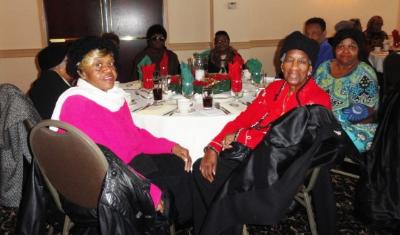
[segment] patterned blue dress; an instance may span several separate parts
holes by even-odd
[[[373,123],[367,124],[355,124],[350,121],[355,121],[354,116],[359,115],[366,112],[366,108],[372,108],[377,111],[379,100],[377,78],[373,69],[367,64],[361,61],[359,64],[352,72],[345,76],[338,79],[332,76],[330,71],[331,65],[331,61],[326,61],[319,66],[315,74],[315,79],[319,86],[330,94],[333,111],[336,117],[340,122],[344,129],[360,152],[364,152],[370,148],[373,139],[377,124]],[[355,109],[359,111],[356,111],[348,113],[352,109]]]

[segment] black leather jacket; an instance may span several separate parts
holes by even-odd
[[[242,162],[234,171],[214,199],[202,228],[200,234],[218,234],[225,229],[236,224],[277,224],[285,215],[288,208],[299,188],[305,179],[308,171],[317,166],[329,167],[343,160],[344,154],[348,152],[355,153],[356,149],[347,135],[343,130],[331,111],[317,105],[299,107],[289,112],[275,121],[261,143],[243,159],[243,155],[240,158]],[[223,151],[221,155],[229,160],[230,154]]]

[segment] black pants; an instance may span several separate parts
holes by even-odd
[[[204,222],[208,209],[210,206],[213,199],[223,185],[229,177],[234,169],[240,164],[236,161],[230,160],[219,160],[217,166],[216,175],[214,181],[211,183],[203,177],[199,169],[201,159],[198,159],[193,165],[194,188],[193,191],[194,214],[193,217],[195,234],[199,234],[201,227]],[[238,228],[234,227],[227,230],[223,234],[240,234],[243,232]]]
[[[318,234],[325,235],[333,235],[337,234],[336,221],[337,223],[336,210],[336,202],[332,183],[330,173],[328,167],[321,167],[318,178],[316,182],[312,191],[312,200],[314,208]]]
[[[193,210],[192,199],[192,178],[191,174],[184,171],[184,162],[176,156],[171,154],[149,155],[141,154],[133,159],[129,164],[130,166],[143,175],[156,185],[163,191],[169,191],[173,198],[173,203],[175,210],[176,208],[177,216],[175,222],[178,224],[182,224],[186,223],[192,219]]]
[[[209,208],[213,199],[230,176],[232,172],[240,163],[230,160],[219,160],[214,181],[211,183],[202,176],[199,169],[201,158],[195,162],[193,166],[194,188],[193,193],[194,213],[194,224],[195,234],[199,234],[200,231],[206,217],[208,208]],[[317,226],[318,234],[325,235],[336,234],[336,204],[334,194],[334,192],[328,167],[322,167],[318,178],[314,186],[312,193],[315,215]],[[236,228],[231,228],[222,234],[236,234],[239,230]]]

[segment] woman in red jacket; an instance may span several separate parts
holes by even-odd
[[[204,157],[196,162],[193,167],[194,176],[199,192],[206,208],[211,204],[213,198],[223,184],[232,172],[237,166],[231,166],[218,159],[219,152],[230,147],[233,141],[237,142],[251,149],[256,147],[268,132],[270,128],[270,124],[283,115],[293,109],[300,106],[316,104],[321,105],[331,110],[330,98],[328,94],[319,87],[311,77],[312,65],[315,61],[318,54],[319,47],[318,43],[304,36],[300,32],[296,31],[289,35],[285,40],[281,52],[281,67],[284,76],[284,80],[280,80],[271,84],[262,92],[257,97],[236,119],[228,123],[222,130],[205,148],[205,152]],[[202,225],[207,210],[195,209],[195,229],[197,233]],[[220,165],[217,172],[217,164],[221,164]]]

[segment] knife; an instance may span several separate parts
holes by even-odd
[[[145,105],[145,106],[137,108],[131,111],[134,112],[135,112],[143,110],[149,107],[150,106],[152,105],[149,103]]]
[[[172,116],[172,115],[177,109],[178,108],[174,108],[174,109],[166,113],[162,114],[162,116]]]

